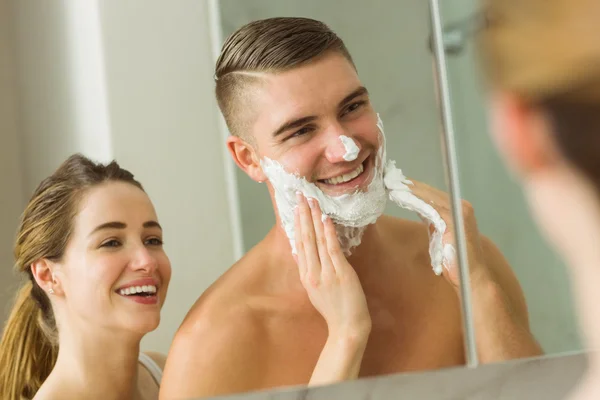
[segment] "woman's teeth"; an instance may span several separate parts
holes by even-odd
[[[147,285],[149,286],[143,285],[145,286],[135,286],[119,290],[119,294],[122,295],[134,295],[140,293],[152,294],[157,292],[157,290],[156,286],[152,285]]]
[[[350,181],[358,176],[363,172],[364,168],[362,164],[360,164],[358,168],[351,172],[347,174],[332,178],[324,180],[323,182],[327,184],[334,184],[332,185],[344,183]]]

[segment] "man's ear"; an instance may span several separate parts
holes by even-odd
[[[55,264],[47,259],[40,259],[31,264],[31,268],[32,274],[39,287],[47,293],[55,295],[60,295],[64,293],[62,286],[59,279],[57,279],[54,273]]]
[[[231,156],[237,165],[252,179],[258,182],[262,182],[266,180],[266,177],[260,165],[260,160],[253,147],[249,143],[237,136],[232,135],[227,138],[227,147]]]
[[[560,160],[560,155],[554,142],[551,123],[543,110],[528,104],[515,95],[509,94],[495,94],[491,102],[491,131],[496,144],[510,168],[522,177],[553,166]]]

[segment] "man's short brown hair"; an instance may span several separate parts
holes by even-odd
[[[260,83],[260,74],[283,72],[306,64],[330,52],[339,52],[354,65],[350,55],[342,40],[324,23],[313,19],[296,17],[280,17],[254,21],[242,27],[228,37],[223,46],[215,67],[216,95],[219,106],[231,134],[242,137],[247,127],[247,113],[252,101],[248,90],[250,85]]]

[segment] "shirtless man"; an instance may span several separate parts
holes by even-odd
[[[218,101],[232,135],[228,140],[228,148],[237,165],[255,181],[267,183],[278,221],[265,238],[222,276],[196,302],[177,333],[169,354],[161,388],[161,398],[170,399],[210,396],[293,385],[328,383],[350,378],[447,367],[465,364],[457,266],[452,262],[440,277],[433,274],[428,249],[428,228],[425,224],[384,216],[366,228],[360,244],[347,259],[342,255],[331,219],[321,222],[319,206],[299,196],[295,222],[297,257],[293,256],[275,201],[273,187],[259,162],[268,157],[313,183],[328,196],[365,190],[373,173],[378,144],[377,116],[351,59],[341,40],[321,22],[297,18],[280,18],[257,21],[239,29],[225,42],[216,70]],[[505,259],[491,242],[479,234],[471,206],[463,202],[478,355],[483,363],[541,354],[540,347],[530,333],[527,309],[522,290]],[[416,181],[410,190],[435,208],[448,225],[443,242],[455,243],[448,195]],[[361,150],[356,161],[346,161],[340,135],[350,136]],[[340,183],[337,178],[358,169],[364,171],[350,182]]]

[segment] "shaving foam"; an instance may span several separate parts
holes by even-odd
[[[429,251],[433,270],[437,275],[441,274],[443,266],[449,267],[455,256],[454,247],[448,244],[444,246],[442,238],[446,228],[446,223],[432,206],[413,194],[409,187],[412,183],[395,164],[393,160],[386,161],[385,138],[383,124],[378,114],[378,123],[380,144],[375,162],[374,175],[366,191],[360,191],[335,197],[326,195],[315,185],[299,175],[288,173],[281,164],[266,157],[261,160],[261,166],[272,185],[280,219],[293,251],[296,255],[294,220],[294,209],[297,205],[296,193],[301,192],[305,197],[317,200],[323,213],[322,222],[329,215],[333,220],[342,251],[349,257],[353,248],[360,245],[363,233],[367,226],[374,223],[383,214],[388,196],[396,205],[418,214],[435,228],[430,236]],[[356,159],[358,148],[351,138],[344,136],[339,136],[346,149],[345,160],[350,161]]]
[[[313,198],[318,202],[323,214],[330,217],[334,223],[341,248],[345,255],[349,257],[352,248],[356,247],[360,244],[364,231],[369,224],[375,223],[384,210],[386,203],[386,192],[383,182],[383,163],[385,147],[380,145],[375,162],[374,175],[365,192],[358,190],[353,193],[336,196],[328,196],[314,184],[307,181],[304,177],[286,172],[284,168],[280,163],[266,157],[261,160],[261,167],[271,183],[275,193],[275,198],[280,219],[292,248],[292,252],[296,254],[295,240],[294,217],[293,209],[297,206],[296,192],[300,192],[307,198]]]
[[[450,270],[455,262],[456,258],[456,251],[454,247],[450,244],[445,244],[443,250],[443,266],[448,270]]]
[[[340,139],[341,141],[344,146],[346,152],[345,153],[343,157],[344,161],[353,161],[357,158],[359,153],[359,149],[355,142],[352,138],[342,135],[341,134]]]
[[[394,160],[388,160],[385,168],[384,177],[385,186],[389,193],[390,199],[399,206],[410,211],[416,212],[431,225],[434,227],[434,232],[430,235],[429,242],[429,253],[433,270],[439,276],[442,272],[442,266],[450,263],[446,259],[452,255],[454,249],[452,245],[443,245],[442,238],[446,228],[446,224],[437,211],[432,206],[416,196],[411,192],[409,185],[414,184],[405,177],[401,170],[397,168]]]

